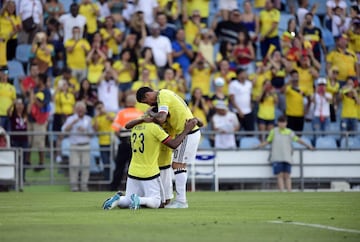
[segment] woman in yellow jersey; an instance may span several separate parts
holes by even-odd
[[[207,118],[209,110],[206,100],[203,96],[202,92],[200,88],[195,88],[192,92],[192,94],[191,99],[189,103],[189,107],[194,116],[195,117],[199,118],[203,123],[205,128],[207,125]]]
[[[54,52],[54,47],[53,45],[48,43],[47,40],[47,36],[45,32],[41,32],[37,33],[33,41],[31,50],[31,54],[34,58],[34,62],[38,65],[39,69],[39,73],[43,73],[49,75],[47,76],[52,76],[52,72]]]
[[[108,53],[106,53],[108,57],[108,58],[112,58],[116,60],[119,58],[119,44],[121,43],[123,35],[121,31],[117,28],[115,26],[114,20],[112,16],[108,16],[105,20],[104,28],[99,29],[103,40],[104,40],[108,47]]]
[[[20,16],[19,17],[16,13],[16,9],[15,2],[13,1],[6,1],[6,2],[1,10],[0,15],[0,32],[8,36],[9,40],[7,42],[7,52],[6,50],[7,56],[7,60],[11,60],[15,58],[17,43],[17,34],[22,28],[22,26]]]
[[[342,101],[342,107],[341,118],[340,127],[341,131],[357,131],[358,121],[358,107],[360,104],[360,100],[359,100],[357,92],[354,86],[354,82],[352,78],[348,78],[347,82],[346,83],[340,91],[340,97]]]
[[[275,121],[275,108],[278,102],[278,97],[275,90],[272,86],[270,81],[265,81],[263,85],[263,88],[262,93],[258,99],[259,105],[259,109],[257,114],[258,130],[261,131],[269,131],[274,127]],[[263,134],[260,134],[260,138],[261,142],[265,138]]]
[[[58,83],[58,87],[55,89],[54,100],[55,111],[53,123],[53,131],[57,132],[61,132],[61,128],[65,121],[68,116],[73,114],[74,110],[75,101],[75,97],[73,93],[69,92],[69,87],[67,81],[61,79]],[[57,136],[56,145],[57,148],[60,148],[62,139],[62,135],[58,134]],[[57,149],[56,154],[56,160],[57,162],[61,162],[60,152]]]
[[[99,80],[101,76],[103,73],[105,66],[106,57],[105,55],[99,48],[95,47],[96,48],[92,48],[90,52],[88,53],[86,61],[87,61],[88,69],[87,78],[89,81],[91,85],[96,86],[100,80]]]
[[[141,53],[141,57],[138,62],[138,68],[139,66],[138,72],[141,73],[144,68],[148,69],[150,73],[149,76],[150,80],[156,82],[158,81],[157,68],[157,67],[155,64],[153,53],[151,48],[149,47],[144,47],[144,48]]]
[[[116,61],[112,66],[113,70],[117,73],[118,79],[120,93],[119,93],[121,102],[125,97],[126,95],[131,89],[132,83],[135,75],[135,64],[131,62],[131,53],[130,49],[123,49],[120,55],[120,60]]]

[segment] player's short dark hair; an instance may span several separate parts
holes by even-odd
[[[277,121],[280,122],[287,122],[287,117],[283,115],[282,115],[278,117]]]
[[[138,102],[140,102],[145,98],[145,94],[148,92],[154,92],[152,91],[154,90],[149,87],[142,87],[138,89],[136,93],[136,98]]]

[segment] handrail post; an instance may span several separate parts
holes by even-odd
[[[300,152],[300,189],[303,193],[304,189],[304,170],[303,172],[304,167],[302,166],[304,166],[303,159],[303,150],[299,150]]]

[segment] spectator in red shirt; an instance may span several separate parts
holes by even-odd
[[[20,87],[22,95],[25,97],[25,102],[27,103],[29,100],[29,91],[35,88],[36,84],[36,79],[39,73],[38,65],[33,63],[30,67],[30,75],[21,80],[21,84]]]

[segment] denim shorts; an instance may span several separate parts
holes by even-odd
[[[273,170],[273,174],[276,175],[277,175],[282,172],[285,173],[289,173],[290,175],[291,171],[291,164],[287,162],[273,162],[272,164]]]

